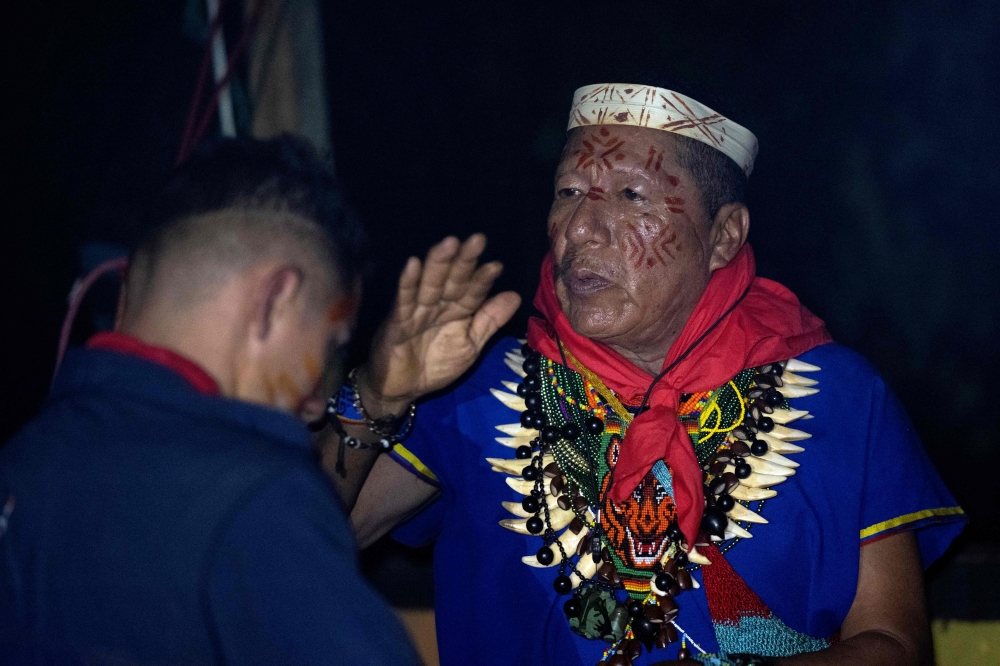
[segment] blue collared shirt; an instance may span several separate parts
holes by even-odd
[[[175,371],[140,358],[111,351],[87,350],[69,354],[42,413],[0,451],[0,504],[12,499],[13,507],[0,540],[0,663],[338,664],[414,664],[418,661],[397,618],[358,573],[355,538],[334,490],[313,459],[309,435],[297,418],[271,409],[201,393]]]

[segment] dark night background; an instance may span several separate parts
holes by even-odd
[[[762,147],[748,190],[759,274],[781,281],[827,322],[836,340],[865,354],[902,398],[931,456],[972,520],[961,551],[983,553],[1000,543],[996,472],[1000,464],[1000,403],[995,386],[1000,364],[996,340],[1000,282],[996,277],[1000,180],[996,113],[999,107],[1000,5],[992,0],[808,3],[779,2],[455,4],[415,5],[370,0],[363,3],[325,3],[326,58],[333,151],[340,177],[375,240],[377,267],[367,286],[363,339],[386,309],[402,262],[447,234],[488,233],[490,255],[508,266],[499,286],[532,296],[545,243],[544,226],[572,91],[582,84],[613,81],[654,82],[690,95],[753,130]],[[89,241],[131,243],[138,234],[135,218],[144,196],[172,165],[203,46],[183,2],[106,0],[87,3],[37,2],[8,24],[3,44],[5,125],[0,172],[3,196],[4,374],[0,432],[4,440],[34,414],[48,387],[67,291],[80,270],[80,244]],[[525,305],[509,332],[518,333],[531,309]],[[951,588],[964,586],[964,574],[947,574]],[[86,337],[88,322],[82,321],[75,339]]]

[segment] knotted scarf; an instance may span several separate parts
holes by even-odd
[[[822,321],[802,306],[791,291],[775,282],[756,276],[754,254],[747,244],[728,265],[713,272],[706,289],[664,361],[664,372],[653,385],[654,377],[602,343],[580,336],[573,330],[556,297],[554,265],[551,254],[543,260],[540,284],[533,303],[545,319],[533,317],[528,324],[528,342],[533,348],[552,359],[560,359],[559,341],[566,345],[579,362],[594,373],[623,400],[636,405],[648,392],[647,409],[635,417],[627,430],[615,469],[608,497],[616,503],[623,501],[657,461],[662,459],[671,469],[679,525],[690,545],[696,542],[703,510],[702,474],[690,439],[677,417],[681,394],[715,390],[745,369],[792,358],[831,339]]]

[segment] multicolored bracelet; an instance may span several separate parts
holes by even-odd
[[[341,477],[346,476],[346,468],[344,462],[345,448],[360,449],[376,449],[380,452],[388,452],[398,443],[402,441],[412,432],[415,415],[415,404],[411,403],[403,417],[389,416],[373,419],[365,410],[355,385],[355,368],[349,374],[339,392],[328,400],[327,409],[328,420],[340,437],[336,470]],[[344,424],[355,425],[366,425],[371,432],[380,438],[374,445],[366,443],[355,437],[349,436],[344,429]]]

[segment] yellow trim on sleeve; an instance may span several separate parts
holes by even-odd
[[[903,515],[893,519],[881,522],[861,530],[860,537],[862,540],[902,525],[927,518],[937,516],[960,515],[965,513],[961,507],[956,506],[933,509],[929,509]]]
[[[416,469],[420,473],[438,483],[436,475],[417,457],[400,443],[396,443],[393,448],[393,452],[400,456]]]

